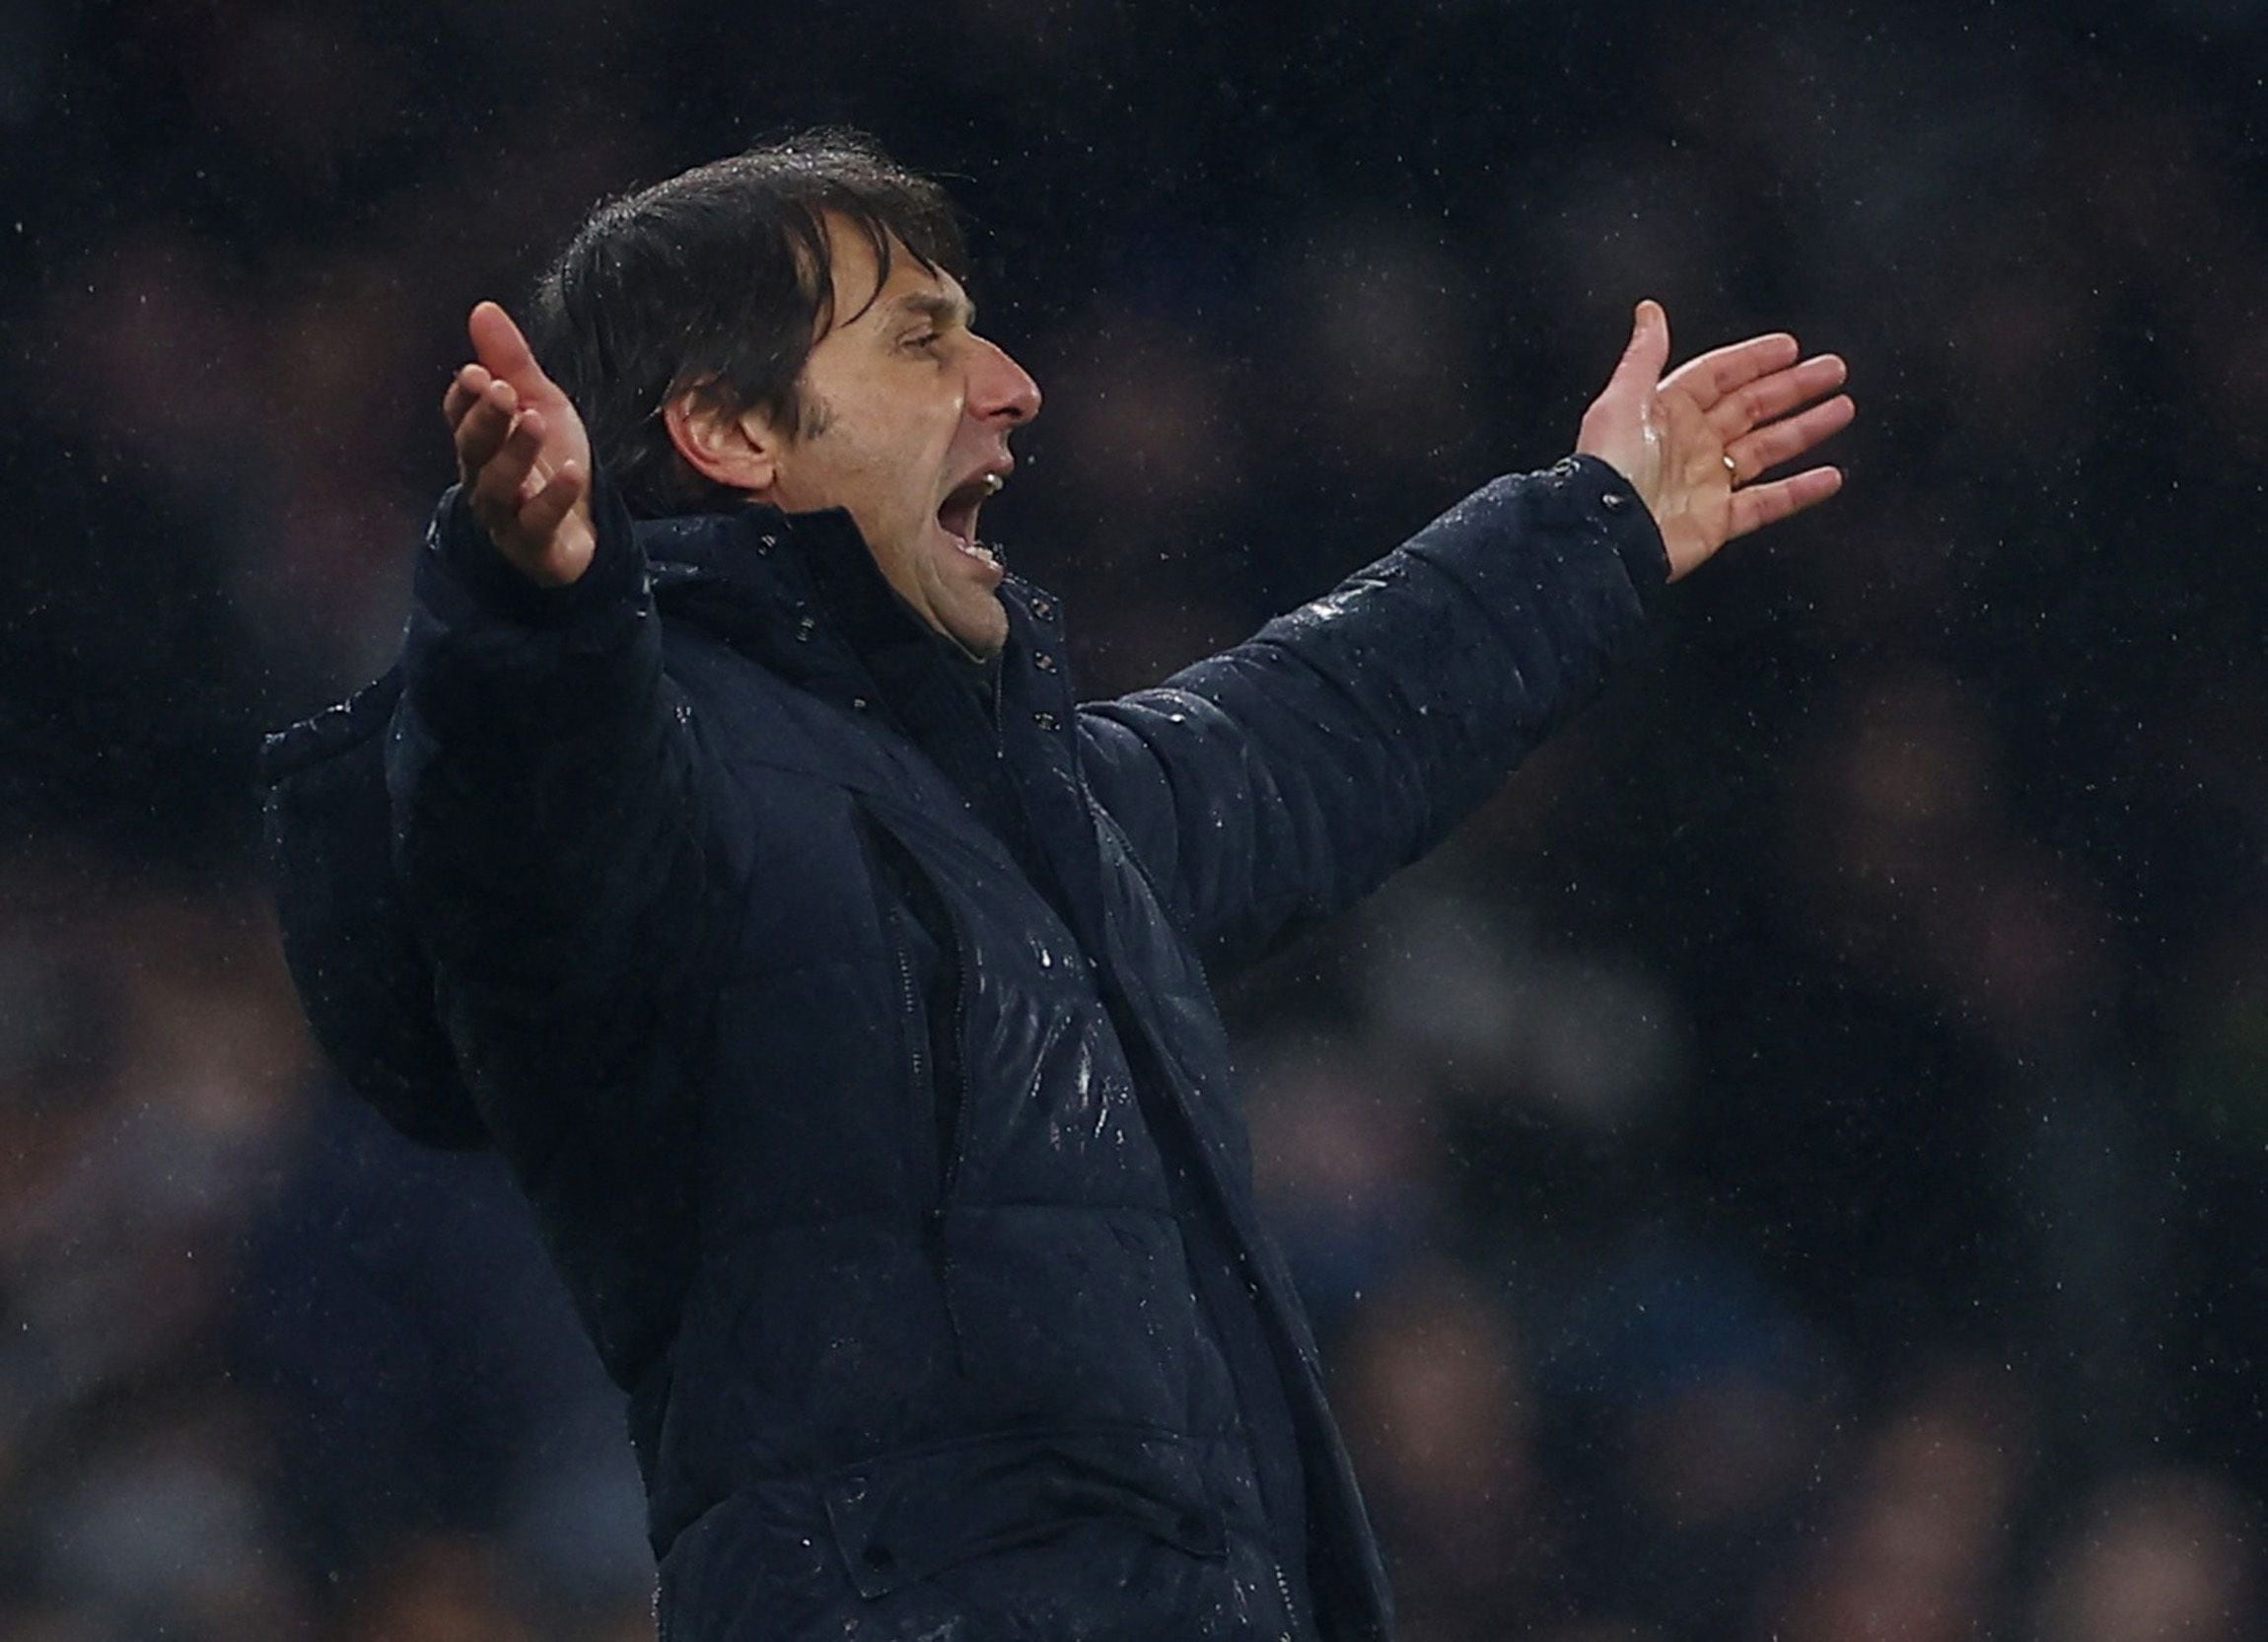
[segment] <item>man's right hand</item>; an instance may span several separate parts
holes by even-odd
[[[445,395],[443,410],[453,434],[463,487],[473,513],[499,550],[518,570],[542,586],[563,586],[580,578],[591,562],[597,544],[590,504],[591,446],[580,416],[562,391],[542,372],[519,327],[498,304],[482,301],[469,314],[468,332],[477,361],[461,367]]]

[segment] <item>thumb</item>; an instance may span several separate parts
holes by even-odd
[[[1630,340],[1609,384],[1610,389],[1632,389],[1643,392],[1652,390],[1661,379],[1669,356],[1670,339],[1666,313],[1657,301],[1646,299],[1637,304]]]
[[[539,368],[526,337],[508,313],[494,301],[482,301],[472,309],[467,325],[468,336],[480,364],[496,377],[506,381],[525,399],[551,384]]]

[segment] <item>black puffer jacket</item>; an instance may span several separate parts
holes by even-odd
[[[1382,1637],[1391,1624],[1381,1566],[1288,1277],[1255,1217],[1228,1049],[1199,954],[1229,962],[1350,902],[1434,843],[1602,678],[1666,567],[1648,514],[1609,467],[1581,460],[1490,486],[1343,587],[1150,692],[1075,707],[1055,602],[1011,580],[1007,650],[988,673],[940,645],[887,589],[845,514],[744,513],[632,527],[602,495],[600,555],[578,584],[540,591],[505,566],[453,500],[429,536],[403,667],[347,707],[272,740],[270,820],[288,950],[314,1023],[352,1082],[409,1133],[438,1144],[496,1144],[513,1164],[607,1368],[628,1392],[662,1574],[665,1634],[678,1640]]]

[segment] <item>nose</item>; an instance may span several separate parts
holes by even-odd
[[[1040,389],[1028,372],[1002,347],[986,338],[977,336],[974,356],[971,362],[967,401],[970,412],[983,421],[1000,421],[1012,427],[1026,424],[1037,415],[1041,402]]]

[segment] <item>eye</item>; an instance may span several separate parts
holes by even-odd
[[[943,340],[943,333],[935,328],[907,336],[904,344],[910,348],[927,350],[934,347]]]

